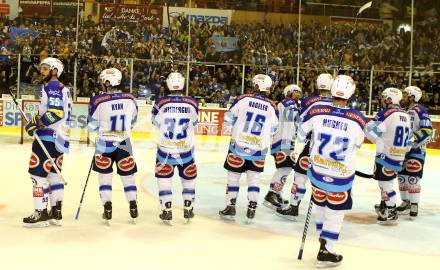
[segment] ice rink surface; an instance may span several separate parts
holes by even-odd
[[[192,223],[185,225],[183,221],[180,179],[175,176],[174,185],[174,225],[170,226],[162,224],[158,218],[159,210],[156,181],[154,177],[155,145],[152,140],[136,140],[134,148],[138,169],[136,177],[140,215],[136,225],[129,223],[128,207],[119,177],[115,176],[113,182],[113,219],[110,227],[104,226],[101,218],[102,208],[98,192],[97,175],[92,172],[79,221],[73,221],[94,150],[91,146],[73,144],[71,151],[64,159],[63,175],[69,183],[66,187],[63,226],[37,229],[22,228],[21,219],[33,212],[32,195],[32,184],[27,173],[28,160],[30,156],[30,144],[18,145],[18,137],[0,136],[1,169],[2,173],[0,195],[0,269],[31,269],[43,267],[61,269],[253,269],[315,269],[315,259],[318,249],[318,236],[315,232],[313,218],[310,227],[303,262],[296,259],[301,239],[308,199],[302,201],[299,222],[283,220],[261,204],[275,167],[271,156],[267,158],[265,171],[262,175],[260,201],[254,224],[245,225],[246,195],[246,180],[242,178],[236,223],[224,222],[218,218],[218,211],[224,207],[224,195],[226,187],[226,175],[223,164],[227,149],[227,138],[197,137],[196,160],[199,169],[196,190],[196,217]],[[422,200],[419,219],[415,222],[401,216],[397,226],[387,227],[377,225],[373,205],[379,201],[380,195],[377,183],[372,180],[357,178],[354,185],[354,208],[346,215],[340,239],[334,250],[344,256],[343,264],[336,269],[440,269],[440,155],[430,151],[428,156],[422,186]],[[370,146],[364,146],[359,154],[357,169],[372,174],[374,153]],[[292,180],[290,175],[284,197],[288,198]],[[309,190],[305,198],[310,196]]]

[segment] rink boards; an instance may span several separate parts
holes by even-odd
[[[226,136],[230,135],[230,129],[224,125],[224,116],[227,110],[223,108],[209,107],[200,107],[199,114],[199,123],[196,130],[196,134],[200,135],[217,136]],[[0,99],[0,133],[4,133],[21,134],[21,138],[24,139],[27,137],[23,133],[22,118],[20,112],[11,99]],[[75,102],[72,109],[71,126],[71,130],[72,140],[85,142],[89,135],[87,131],[87,122],[88,106],[87,102]],[[146,104],[145,100],[138,100],[139,113],[138,122],[133,133],[133,138],[149,138],[154,136],[153,127],[151,120],[152,105]],[[29,119],[38,112],[39,100],[20,100],[20,103]],[[432,149],[440,149],[440,140],[438,140],[438,132],[435,132],[435,140],[427,146]],[[433,118],[433,124],[435,131],[440,130],[440,119]]]

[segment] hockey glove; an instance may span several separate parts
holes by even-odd
[[[35,131],[43,127],[43,126],[40,120],[41,120],[41,116],[40,115],[36,115],[26,124],[25,129],[29,136],[33,136]]]

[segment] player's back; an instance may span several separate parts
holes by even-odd
[[[378,124],[382,133],[379,140],[376,140],[377,152],[387,164],[382,164],[391,170],[399,171],[402,169],[403,161],[407,152],[410,148],[412,143],[412,135],[410,115],[401,109],[394,108],[381,111],[373,121],[379,122]]]
[[[233,114],[234,122],[232,129],[232,141],[231,150],[237,155],[250,160],[260,160],[266,155],[268,147],[269,147],[271,138],[278,126],[279,120],[278,110],[275,104],[269,99],[259,94],[246,94],[237,98],[231,106],[229,112]]]
[[[345,108],[341,108],[329,105],[320,105],[312,107],[305,116],[302,123],[299,128],[299,136],[303,141],[309,132],[312,132],[312,140],[310,156],[312,164],[308,174],[314,184],[319,187],[331,191],[344,191],[349,189],[354,176],[356,165],[356,155],[357,151],[364,139],[364,134],[363,130],[366,123],[364,115],[356,110]]]
[[[136,101],[132,94],[128,93],[116,92],[118,93],[104,94],[98,95],[92,98],[89,105],[89,123],[94,131],[96,131],[100,140],[114,142],[120,142],[130,137],[131,135],[131,131],[137,119],[137,112],[138,110]]]
[[[152,117],[153,124],[159,129],[159,138],[158,145],[159,149],[167,153],[181,153],[193,150],[194,144],[195,128],[198,121],[198,103],[196,99],[186,96],[166,96],[157,100],[153,108]]]
[[[301,105],[300,114],[301,119],[306,115],[309,110],[315,106],[322,105],[329,105],[332,103],[332,99],[331,97],[317,96],[310,96],[305,98],[304,97],[301,101]]]

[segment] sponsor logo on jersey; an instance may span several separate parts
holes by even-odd
[[[388,169],[384,167],[382,167],[382,173],[386,176],[390,177],[395,175],[396,173],[395,171]]]
[[[97,167],[98,168],[103,170],[109,168],[111,166],[112,162],[112,160],[108,157],[107,157],[100,155],[95,155],[95,164]]]
[[[193,178],[197,176],[197,167],[195,163],[192,163],[192,164],[188,166],[184,169],[183,174],[188,178]]]
[[[157,163],[155,169],[156,174],[160,176],[167,176],[172,174],[173,172],[173,166],[169,164],[159,163]]]
[[[321,203],[325,201],[326,201],[327,197],[327,194],[323,191],[319,189],[315,188],[312,189],[313,194],[314,195],[312,195],[315,201],[319,203]]]
[[[35,168],[39,165],[40,161],[38,156],[34,153],[32,153],[29,163],[29,168],[33,169],[34,168]]]
[[[279,164],[285,161],[287,157],[285,153],[281,151],[280,151],[276,153],[275,158],[276,163]]]
[[[239,168],[244,165],[245,161],[245,160],[241,158],[234,155],[233,153],[229,153],[227,157],[227,162],[231,167],[235,168]]]
[[[339,205],[345,203],[348,199],[349,196],[347,191],[345,192],[331,192],[327,194],[327,201],[332,204],[337,205]]]
[[[33,190],[33,197],[40,197],[38,198],[44,197],[44,188],[42,187],[34,187]]]
[[[133,156],[129,156],[121,160],[117,163],[118,168],[122,171],[126,172],[130,171],[134,169],[136,164]]]
[[[409,173],[410,172],[414,173],[419,172],[421,171],[423,167],[420,161],[415,159],[408,159],[410,160],[406,161],[406,165],[405,163],[406,169]]]
[[[257,167],[261,168],[264,167],[265,161],[263,160],[259,161],[253,161],[253,164]]]
[[[52,163],[50,159],[47,159],[43,164],[43,168],[48,174],[51,171],[52,167]]]
[[[308,156],[305,156],[301,157],[299,161],[299,166],[300,164],[301,169],[306,170],[308,170],[310,160]]]

